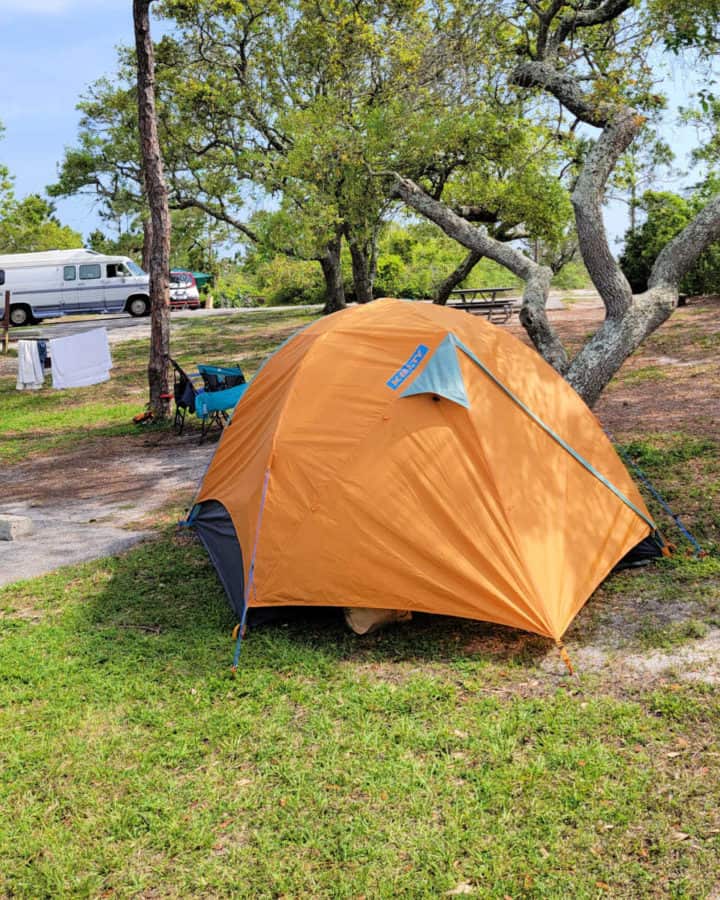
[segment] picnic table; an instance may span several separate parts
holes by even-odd
[[[511,287],[488,287],[482,288],[459,289],[451,291],[447,305],[449,307],[466,311],[470,313],[485,315],[489,321],[501,324],[507,322],[511,316],[513,308],[510,298],[506,296],[498,299],[498,295],[516,291]],[[456,301],[452,301],[454,297],[460,298]]]

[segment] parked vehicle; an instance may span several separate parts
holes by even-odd
[[[170,304],[171,308],[179,308],[186,307],[192,309],[196,309],[200,308],[200,296],[195,277],[192,272],[181,270],[172,270],[170,273]]]
[[[0,256],[0,285],[11,292],[10,321],[13,326],[32,324],[45,318],[92,313],[128,312],[132,316],[144,316],[150,312],[149,281],[147,274],[129,258],[120,256],[108,256],[84,249],[76,249]]]

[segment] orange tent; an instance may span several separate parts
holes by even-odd
[[[591,411],[567,383],[534,351],[485,319],[434,305],[386,299],[321,318],[286,343],[263,365],[239,404],[206,473],[191,519],[207,548],[240,619],[249,606],[313,605],[411,610],[471,618],[513,626],[559,640],[588,597],[620,559],[651,534],[655,527],[637,489]]]

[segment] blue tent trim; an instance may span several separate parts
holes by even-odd
[[[422,372],[401,395],[402,398],[423,394],[428,394],[438,397],[442,397],[467,409],[470,405],[464,383],[457,354],[455,336],[449,333],[429,358]]]

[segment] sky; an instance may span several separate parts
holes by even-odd
[[[78,99],[88,85],[102,75],[111,75],[115,67],[116,46],[133,43],[132,0],[0,0],[0,28],[2,47],[0,54],[0,120],[6,128],[0,144],[0,159],[15,177],[16,195],[39,192],[56,179],[58,163],[62,159],[64,148],[75,143],[79,116],[75,108]],[[98,221],[90,199],[78,198],[57,203],[59,218],[85,236],[96,227]]]
[[[88,85],[102,75],[112,75],[115,68],[116,46],[133,43],[132,0],[0,0],[0,33],[2,37],[0,56],[0,119],[6,130],[0,145],[0,159],[16,178],[16,195],[39,192],[55,180],[64,149],[76,142],[78,117],[75,105]],[[85,237],[101,224],[91,198],[79,197],[57,202],[57,212],[63,223],[71,226]],[[692,131],[675,125],[671,112],[664,128],[665,137],[675,149],[680,168],[696,139]],[[693,72],[679,66],[665,84],[673,107],[686,102],[687,95],[695,86]],[[614,247],[627,227],[626,207],[617,203],[607,208],[606,221]],[[676,180],[665,185],[667,189],[678,190],[683,182]]]

